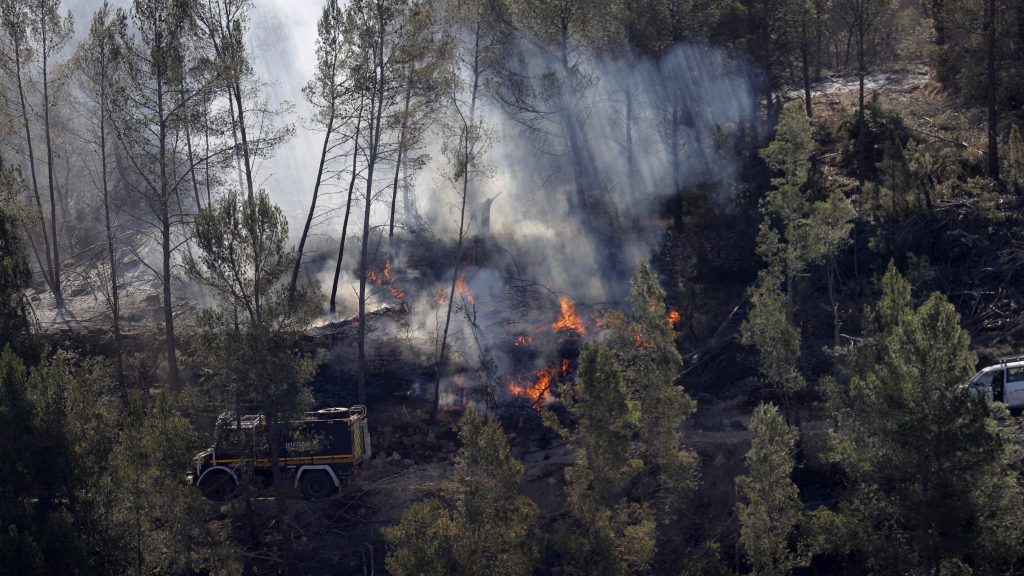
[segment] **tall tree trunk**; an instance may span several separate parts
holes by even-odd
[[[988,152],[988,174],[990,178],[996,181],[1000,180],[998,148],[998,121],[997,98],[998,80],[996,68],[997,53],[996,6],[996,0],[987,0],[986,7],[985,32],[987,37],[986,63],[987,67],[986,83],[987,93],[987,122]]]
[[[229,112],[231,117],[232,136],[235,152],[234,156],[239,184],[239,192],[243,191],[246,187],[240,152],[241,146],[239,141],[237,117],[235,111],[235,107],[233,91],[229,86],[228,93]]]
[[[359,140],[362,123],[363,102],[361,98],[357,114],[356,127],[353,142],[352,163],[350,180],[347,193],[347,198],[338,254],[330,299],[330,314],[336,314],[336,298],[347,236],[347,231],[351,210],[354,187],[357,177],[357,163],[359,151]]]
[[[58,307],[62,306],[62,296],[59,289],[55,288],[52,279],[52,258],[49,237],[38,185],[33,144],[21,70],[21,47],[19,35],[14,33],[14,57],[19,95],[28,151],[28,160],[37,214],[41,229],[41,236],[43,240],[45,253],[45,267],[38,257],[38,252],[34,250],[38,263],[43,270],[44,279],[58,303]]]
[[[210,154],[210,127],[209,96],[204,95],[204,141],[205,139],[204,154],[205,184],[207,206],[212,206],[211,187]]]
[[[811,73],[810,42],[809,33],[807,29],[808,23],[806,13],[801,16],[801,43],[800,47],[801,63],[801,68],[804,96],[805,111],[808,118],[812,118],[813,114],[811,90]]]
[[[123,408],[127,408],[129,400],[123,364],[123,340],[120,323],[118,272],[115,254],[115,243],[110,214],[106,128],[108,103],[107,102],[107,76],[106,47],[101,45],[102,55],[100,78],[100,133],[101,179],[107,247],[108,264],[110,268],[112,322],[116,351],[115,364],[117,379],[121,391]]]
[[[430,420],[435,423],[439,411],[440,393],[440,383],[445,365],[447,340],[449,332],[456,288],[462,263],[462,251],[465,235],[465,218],[468,199],[468,191],[471,157],[474,147],[471,139],[475,121],[475,111],[479,87],[480,76],[479,65],[479,36],[480,30],[478,24],[476,32],[473,71],[473,85],[471,93],[469,115],[462,134],[463,144],[462,164],[460,168],[462,173],[462,193],[457,243],[454,258],[453,273],[449,291],[445,321],[439,353],[438,360],[435,366],[433,405]]]
[[[406,133],[408,125],[408,113],[410,105],[412,92],[412,88],[411,71],[406,76],[406,87],[402,119],[399,135],[399,140],[393,180],[389,225],[389,238],[393,238],[394,234],[394,224],[396,209],[398,185],[401,166],[406,144]]]
[[[297,281],[305,244],[311,225],[314,215],[328,150],[333,129],[334,119],[334,106],[332,102],[330,111],[317,172],[310,208],[299,241],[296,258],[291,277],[289,287],[289,294],[293,297]]]
[[[244,171],[247,196],[251,203],[254,199],[254,189],[250,150],[247,135],[241,91],[240,82],[236,75],[233,87],[230,91],[234,96],[237,109],[238,125],[241,138],[241,154],[244,165]]]
[[[863,21],[857,29],[857,45],[858,97],[857,126],[857,167],[859,188],[863,190],[866,178],[866,162],[867,138],[864,109],[865,97],[865,75],[866,71],[865,52],[865,34]],[[862,13],[859,18],[865,18]]]
[[[365,349],[366,327],[366,284],[370,265],[368,248],[370,231],[370,219],[373,196],[373,176],[378,154],[382,128],[382,121],[384,102],[384,59],[383,55],[384,27],[382,21],[379,27],[376,60],[378,78],[370,104],[371,121],[369,127],[370,138],[368,144],[366,187],[361,248],[360,253],[360,267],[358,305],[357,351],[357,380],[358,404],[366,405],[366,356]]]
[[[195,205],[195,209],[198,211],[202,209],[202,205],[199,192],[198,181],[196,177],[195,164],[195,160],[191,137],[190,121],[185,123],[185,134],[187,149],[187,159],[189,167],[189,174],[193,189]]]
[[[672,103],[671,121],[670,142],[672,162],[673,184],[674,203],[673,216],[674,227],[677,232],[682,232],[684,224],[683,222],[684,212],[683,195],[681,178],[680,139],[679,135],[680,127],[680,114],[678,102]]]
[[[243,162],[245,184],[248,202],[252,204],[252,209],[256,209],[255,200],[253,170],[245,120],[240,81],[237,70],[232,70],[233,84],[229,89],[229,93],[233,95],[237,112],[237,124],[241,140],[240,154]],[[256,321],[261,322],[262,306],[262,295],[263,289],[260,279],[262,275],[262,256],[257,252],[254,256],[254,276],[256,280],[253,287],[253,309]],[[250,234],[255,238],[258,232],[251,229]]]
[[[274,489],[279,538],[281,539],[284,556],[282,564],[283,573],[287,576],[291,573],[292,555],[292,547],[287,510],[287,503],[284,495],[283,478],[279,467],[281,438],[280,423],[272,422],[269,427],[270,435],[270,460]]]
[[[45,138],[47,153],[47,165],[50,205],[50,230],[53,255],[52,266],[52,288],[58,308],[63,308],[63,300],[61,282],[59,247],[57,231],[58,229],[56,211],[56,189],[53,172],[53,158],[51,132],[49,113],[50,105],[48,87],[48,65],[49,49],[47,45],[47,32],[45,10],[40,19],[42,46],[43,105]]]
[[[165,327],[166,353],[168,368],[168,381],[171,388],[175,393],[180,392],[180,386],[176,350],[172,298],[171,237],[170,196],[171,192],[168,185],[167,166],[167,128],[168,120],[164,107],[164,77],[165,71],[161,66],[156,82],[159,149],[160,193],[159,199],[161,212],[158,216],[161,226],[163,308]]]

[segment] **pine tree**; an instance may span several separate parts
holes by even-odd
[[[284,563],[292,561],[282,469],[277,465],[284,446],[287,423],[309,407],[311,396],[306,384],[313,374],[312,361],[293,351],[291,344],[310,319],[315,309],[314,298],[319,286],[309,286],[294,292],[282,280],[290,269],[295,254],[287,248],[288,226],[282,211],[271,203],[266,192],[261,190],[251,199],[244,199],[232,192],[198,214],[193,227],[197,254],[186,254],[185,267],[189,275],[219,298],[219,306],[204,313],[199,320],[201,332],[195,352],[197,361],[212,372],[212,387],[221,404],[232,408],[237,418],[245,411],[255,410],[265,421]],[[255,446],[248,456],[254,459]]]
[[[788,426],[773,404],[761,404],[753,412],[750,428],[754,438],[745,459],[749,475],[737,478],[738,491],[743,499],[737,506],[741,526],[740,543],[753,569],[752,574],[775,576],[783,576],[791,573],[794,569],[807,565],[810,557],[802,551],[793,551],[790,541],[801,520],[803,508],[797,487],[791,477],[794,466],[793,451],[799,433]]]
[[[664,509],[673,509],[696,484],[698,469],[696,454],[683,448],[679,426],[696,410],[696,404],[675,381],[683,370],[682,360],[676,348],[675,338],[664,302],[665,293],[647,262],[641,262],[631,280],[630,293],[630,314],[610,313],[605,320],[612,330],[611,347],[623,376],[630,399],[638,404],[640,418],[639,438],[644,451],[642,456],[650,476],[647,496],[657,501]]]
[[[814,150],[813,131],[808,118],[798,106],[790,105],[784,109],[774,139],[761,153],[768,166],[778,174],[772,180],[773,187],[762,201],[763,220],[759,231],[757,251],[766,264],[748,293],[753,308],[741,328],[741,342],[757,347],[760,356],[762,376],[787,403],[791,395],[807,385],[798,369],[801,335],[794,319],[797,278],[811,265],[828,260],[830,287],[832,282],[831,258],[848,240],[854,214],[853,207],[840,191],[832,191],[825,200],[814,201],[810,184],[811,158]],[[836,311],[836,327],[838,331],[838,315]]]
[[[1003,443],[984,399],[963,394],[957,388],[970,377],[977,357],[968,349],[969,337],[959,325],[959,315],[942,294],[934,293],[916,309],[912,304],[909,284],[891,265],[882,281],[883,295],[867,316],[869,339],[848,383],[827,382],[828,407],[838,422],[832,438],[831,457],[850,477],[850,494],[838,513],[853,549],[863,551],[873,571],[939,573],[981,556],[980,527],[994,514],[989,506],[1007,496],[993,494],[988,479],[1005,476]]]
[[[392,548],[387,559],[387,569],[394,575],[464,575],[489,574],[513,576],[531,574],[540,555],[534,531],[538,509],[532,501],[516,494],[522,474],[522,465],[512,457],[505,435],[496,421],[485,421],[480,414],[470,410],[459,422],[459,435],[462,445],[456,456],[454,478],[442,489],[441,499],[432,498],[416,503],[405,512],[399,524],[383,531]]]
[[[20,227],[15,212],[10,208],[14,206],[15,189],[20,180],[18,172],[12,167],[5,167],[0,157],[0,342],[14,346],[19,352],[26,353],[30,345],[30,326],[27,312],[24,292],[30,285],[32,276]]]
[[[644,475],[645,465],[630,443],[643,424],[640,403],[631,399],[621,372],[611,351],[589,344],[581,353],[577,378],[567,407],[576,424],[575,429],[567,433],[577,454],[577,462],[565,471],[569,516],[559,531],[560,548],[568,561],[567,572],[571,574],[630,574],[644,569],[652,560],[656,547],[656,525],[654,512],[650,504],[629,497],[625,488]]]
[[[107,263],[109,270],[109,291],[105,286],[104,293],[108,302],[116,352],[115,363],[118,381],[122,389],[122,400],[126,405],[128,396],[124,370],[124,349],[121,325],[119,271],[115,238],[117,229],[111,214],[111,191],[109,158],[113,140],[110,127],[112,97],[111,89],[116,83],[123,65],[119,38],[124,35],[128,16],[120,9],[112,13],[108,4],[105,2],[93,17],[88,38],[79,45],[76,58],[89,108],[91,125],[99,166],[98,191],[103,207]]]

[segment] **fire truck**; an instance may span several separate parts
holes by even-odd
[[[278,456],[278,470],[309,500],[331,497],[338,492],[343,478],[353,473],[360,464],[372,456],[365,405],[348,407],[333,407],[305,413],[301,419],[285,424],[284,439]],[[265,418],[261,415],[236,415],[227,412],[217,419],[213,446],[195,456],[187,481],[199,488],[204,496],[214,501],[224,501],[236,495],[246,475],[251,473],[253,481],[262,486],[271,486],[273,472]]]

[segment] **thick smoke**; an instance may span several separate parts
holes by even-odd
[[[462,366],[445,386],[451,399],[459,396],[464,384],[488,379],[481,366],[486,359],[493,374],[518,374],[545,366],[551,359],[509,352],[510,338],[549,338],[559,295],[568,295],[579,303],[582,314],[622,305],[632,270],[658,248],[666,205],[679,189],[703,187],[725,206],[733,199],[734,162],[731,141],[756,108],[751,69],[727,52],[705,44],[682,44],[671,47],[659,60],[638,57],[625,48],[600,57],[582,58],[580,90],[562,96],[580,129],[582,152],[578,155],[587,193],[603,216],[600,225],[588,227],[574,201],[576,171],[559,114],[525,120],[510,113],[493,94],[485,94],[480,111],[493,138],[483,159],[488,176],[471,183],[467,250],[487,256],[468,260],[463,274],[471,302],[460,293],[452,327],[453,359]],[[270,105],[295,104],[293,116],[279,121],[297,124],[296,135],[259,167],[258,180],[287,215],[293,240],[297,240],[309,206],[323,134],[308,127],[310,110],[301,93],[315,66],[316,23],[322,3],[262,0],[253,3],[246,45],[256,76],[265,83]],[[426,358],[436,357],[442,310],[437,290],[445,291],[453,273],[450,257],[422,258],[404,232],[396,243],[376,239],[370,253],[391,254],[395,286],[405,289],[408,316],[399,329],[415,333],[415,345]],[[449,251],[457,234],[457,192],[444,175],[448,170],[439,129],[423,138],[429,162],[411,178],[411,209],[434,238]],[[343,172],[325,183],[304,260],[304,278],[319,281],[327,295],[332,283],[348,175]],[[356,198],[338,294],[339,316],[354,315],[360,198]],[[535,81],[560,66],[523,39],[510,62],[523,77]],[[89,1],[72,2],[80,39],[94,7]],[[392,167],[385,163],[375,187],[388,199]],[[375,287],[372,307],[397,303],[387,288]],[[389,207],[381,203],[375,207],[374,223],[384,223]],[[400,203],[397,218],[410,217]],[[379,270],[384,256],[373,263]]]

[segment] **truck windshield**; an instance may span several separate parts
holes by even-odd
[[[972,385],[977,386],[991,386],[993,381],[994,376],[996,372],[992,372],[982,373],[976,376],[972,381]]]

